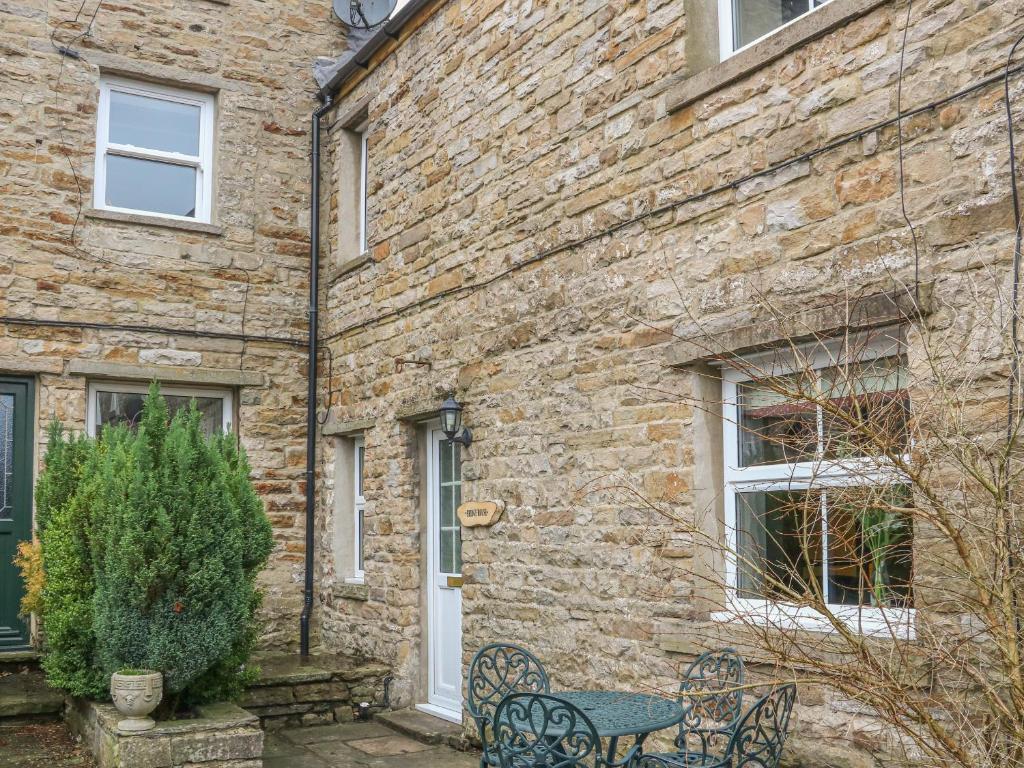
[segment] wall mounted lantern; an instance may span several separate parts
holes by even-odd
[[[472,435],[470,430],[462,425],[462,416],[463,406],[452,397],[448,397],[442,404],[439,410],[442,430],[449,441],[459,443],[468,448],[472,441]]]

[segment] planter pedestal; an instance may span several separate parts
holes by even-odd
[[[230,703],[219,703],[198,707],[196,718],[158,722],[153,729],[137,733],[128,733],[118,729],[118,723],[122,718],[113,706],[75,698],[70,700],[67,712],[67,722],[73,733],[79,736],[96,761],[98,768],[236,768],[262,768],[263,734],[257,717]]]

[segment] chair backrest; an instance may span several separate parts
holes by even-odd
[[[485,723],[491,722],[499,702],[508,694],[527,692],[548,693],[550,689],[549,679],[540,661],[531,653],[523,648],[508,643],[495,643],[482,647],[475,655],[470,666],[468,684],[467,709],[482,730]]]
[[[777,687],[757,701],[741,719],[733,733],[729,748],[730,764],[734,768],[777,768],[783,751],[796,694],[796,684],[790,683]]]
[[[680,686],[680,703],[684,710],[684,718],[680,723],[676,746],[682,751],[700,752],[704,754],[724,754],[732,730],[740,719],[743,696],[744,668],[743,660],[735,650],[727,648],[719,650],[703,652],[688,668]]]
[[[593,724],[584,712],[569,702],[548,694],[538,693],[513,693],[502,699],[495,712],[494,721],[494,743],[501,768],[519,768],[523,766],[543,766],[547,768],[571,768],[582,767],[601,768],[604,764],[600,738]]]

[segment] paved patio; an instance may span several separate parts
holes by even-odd
[[[480,756],[453,750],[445,746],[430,746],[401,735],[377,723],[370,722],[320,726],[272,731],[266,735],[264,753],[264,768],[349,768],[368,766],[379,768],[478,768]]]
[[[74,742],[63,724],[59,722],[46,723],[0,724],[0,768],[91,768],[93,763],[86,751]]]

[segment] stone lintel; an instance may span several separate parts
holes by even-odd
[[[376,424],[376,420],[372,418],[367,419],[343,421],[338,421],[335,415],[332,414],[322,428],[322,434],[326,436],[352,436],[373,428]]]
[[[266,387],[266,377],[262,372],[242,370],[156,365],[114,363],[103,361],[75,358],[68,363],[67,374],[87,376],[93,378],[151,381],[156,380],[167,383],[236,387]]]
[[[416,422],[429,420],[437,417],[439,412],[440,404],[444,398],[433,398],[428,400],[421,400],[410,402],[402,406],[396,413],[396,418],[401,421]]]
[[[247,93],[252,91],[252,87],[241,81],[231,79],[174,66],[154,63],[126,56],[90,50],[88,54],[89,62],[98,66],[104,75],[120,75],[167,85],[211,92],[230,91]]]
[[[893,292],[877,293],[861,297],[840,296],[830,303],[759,318],[744,316],[743,323],[724,328],[705,327],[692,323],[676,329],[676,340],[670,343],[666,354],[668,366],[681,368],[747,354],[777,347],[783,343],[811,341],[839,336],[849,331],[864,331],[911,321],[931,313],[933,282],[919,285],[919,296],[915,299],[911,288],[897,288]]]
[[[666,105],[669,112],[674,112],[742,78],[752,74],[793,50],[865,14],[888,0],[838,0],[827,4],[776,31],[763,40],[702,71],[696,73],[668,92]]]
[[[4,356],[0,358],[0,374],[38,374],[42,373],[60,375],[64,369],[64,361],[59,358],[25,356],[16,358]]]
[[[196,232],[219,236],[223,234],[223,228],[218,225],[204,222],[175,219],[154,215],[130,213],[91,208],[85,211],[84,215],[90,219],[110,221],[129,224],[152,226]]]

